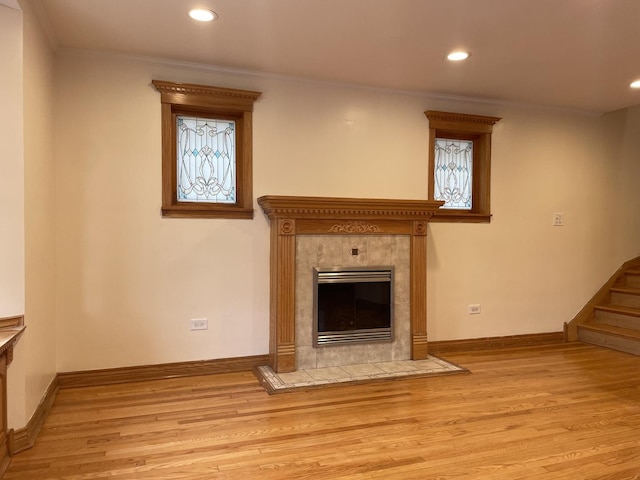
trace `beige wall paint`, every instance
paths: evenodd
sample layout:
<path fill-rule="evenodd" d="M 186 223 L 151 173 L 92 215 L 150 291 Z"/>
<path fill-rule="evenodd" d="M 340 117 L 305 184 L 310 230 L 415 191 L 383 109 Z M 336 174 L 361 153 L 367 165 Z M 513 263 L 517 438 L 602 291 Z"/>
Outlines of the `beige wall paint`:
<path fill-rule="evenodd" d="M 268 223 L 258 208 L 254 221 L 163 219 L 160 215 L 160 98 L 150 85 L 152 78 L 261 90 L 254 117 L 254 196 L 269 194 L 404 198 L 426 198 L 427 164 L 427 108 L 504 116 L 495 129 L 491 224 L 431 224 L 429 244 L 429 333 L 431 340 L 440 340 L 559 331 L 619 265 L 606 231 L 611 211 L 608 203 L 616 179 L 608 160 L 609 152 L 602 120 L 590 115 L 513 105 L 467 102 L 266 77 L 222 73 L 190 66 L 76 53 L 58 57 L 56 83 L 57 240 L 58 370 L 62 371 L 261 354 L 268 350 Z M 207 316 L 209 331 L 189 332 L 188 320 Z M 564 212 L 566 227 L 551 227 L 552 213 Z M 480 302 L 483 313 L 469 317 L 466 305 Z"/>
<path fill-rule="evenodd" d="M 0 104 L 2 108 L 0 119 L 0 317 L 15 315 L 22 315 L 25 311 L 25 293 L 24 176 L 23 115 L 23 15 L 19 8 L 10 7 L 5 5 L 0 5 L 0 83 Z M 26 423 L 24 414 L 26 366 L 24 362 L 14 361 L 9 367 L 7 374 L 8 400 L 8 417 L 9 427 Z M 15 358 L 20 357 L 23 351 L 18 346 L 15 350 Z"/>
<path fill-rule="evenodd" d="M 18 428 L 24 426 L 31 417 L 55 374 L 55 306 L 55 178 L 53 136 L 53 54 L 29 2 L 23 2 L 24 77 L 23 82 L 24 94 L 23 111 L 25 127 L 24 138 L 24 184 L 25 316 L 26 330 L 16 347 L 14 363 L 9 367 L 9 425 Z"/>
<path fill-rule="evenodd" d="M 251 221 L 163 219 L 160 215 L 160 112 L 159 95 L 150 84 L 152 77 L 149 67 L 127 62 L 115 63 L 92 57 L 62 58 L 58 62 L 56 106 L 58 266 L 58 371 L 229 357 L 265 353 L 268 327 L 268 267 L 265 261 L 268 255 L 267 224 L 263 218 Z M 189 332 L 189 318 L 209 318 L 209 331 Z"/>
<path fill-rule="evenodd" d="M 614 199 L 623 199 L 623 209 L 624 215 L 620 222 L 621 231 L 619 237 L 620 241 L 616 253 L 618 257 L 624 259 L 631 255 L 639 253 L 640 243 L 640 189 L 637 184 L 640 177 L 640 105 L 627 110 L 628 114 L 624 137 L 625 145 L 624 152 L 618 174 L 620 182 L 620 194 L 613 195 L 613 204 L 617 203 Z"/>
<path fill-rule="evenodd" d="M 23 96 L 22 75 L 23 62 L 22 23 L 22 11 L 0 4 L 0 86 L 0 104 L 3 110 L 0 119 L 0 206 L 0 317 L 24 314 L 24 190 L 23 125 L 22 100 Z"/>
<path fill-rule="evenodd" d="M 556 331 L 561 331 L 563 323 L 570 320 L 618 266 L 611 258 L 611 247 L 605 227 L 610 211 L 606 198 L 612 183 L 612 173 L 607 162 L 600 119 L 532 109 L 509 108 L 501 112 L 503 119 L 496 127 L 493 142 L 492 185 L 492 223 L 487 225 L 430 224 L 429 289 L 429 332 L 431 339 L 442 340 Z M 552 227 L 553 212 L 565 213 L 565 227 Z M 468 315 L 467 306 L 474 303 L 482 304 L 481 315 Z"/>
<path fill-rule="evenodd" d="M 2 234 L 0 238 L 0 254 L 3 258 L 0 274 L 5 282 L 0 289 L 0 316 L 24 313 L 27 329 L 16 345 L 13 362 L 8 369 L 8 427 L 17 428 L 23 427 L 32 415 L 55 374 L 55 294 L 53 260 L 55 256 L 54 193 L 55 182 L 53 146 L 53 56 L 28 2 L 22 1 L 20 10 L 0 6 L 0 62 L 3 66 L 1 75 L 3 115 L 0 124 L 2 173 L 0 183 Z"/>
<path fill-rule="evenodd" d="M 640 105 L 636 107 L 609 113 L 604 118 L 607 135 L 609 154 L 607 158 L 615 175 L 614 185 L 609 194 L 607 201 L 612 219 L 615 233 L 612 237 L 614 248 L 614 254 L 617 258 L 624 259 L 638 251 L 638 239 L 640 235 L 640 189 L 637 184 L 640 177 Z"/>

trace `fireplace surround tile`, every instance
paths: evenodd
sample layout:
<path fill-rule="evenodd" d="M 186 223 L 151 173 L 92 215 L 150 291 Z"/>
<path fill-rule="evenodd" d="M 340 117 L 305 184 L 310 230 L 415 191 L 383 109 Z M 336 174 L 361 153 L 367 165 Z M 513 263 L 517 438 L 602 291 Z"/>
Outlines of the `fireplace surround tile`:
<path fill-rule="evenodd" d="M 367 236 L 363 235 L 333 236 L 321 235 L 298 235 L 296 239 L 296 284 L 295 295 L 296 369 L 305 369 L 410 359 L 410 241 L 408 236 L 386 235 Z M 369 267 L 382 265 L 393 265 L 395 270 L 394 291 L 394 341 L 386 343 L 359 344 L 313 347 L 313 267 L 337 267 L 350 266 Z M 354 258 L 350 251 L 354 247 L 358 248 L 360 254 Z"/>
<path fill-rule="evenodd" d="M 404 264 L 399 264 L 400 266 L 396 268 L 394 274 L 396 287 L 394 292 L 396 305 L 410 305 L 410 272 L 409 268 L 404 268 L 402 265 Z"/>
<path fill-rule="evenodd" d="M 296 347 L 297 369 L 313 369 L 318 368 L 317 359 L 316 348 L 310 345 L 302 345 Z"/>
<path fill-rule="evenodd" d="M 411 347 L 409 334 L 407 330 L 407 334 L 396 340 L 391 346 L 391 359 L 394 361 L 402 360 L 410 358 Z"/>
<path fill-rule="evenodd" d="M 381 343 L 377 344 L 367 344 L 367 363 L 373 363 L 386 362 L 391 360 L 392 343 Z M 393 343 L 397 342 L 396 339 Z"/>
<path fill-rule="evenodd" d="M 361 363 L 367 363 L 368 354 L 367 345 L 363 344 L 354 344 L 350 345 L 341 345 L 320 347 L 316 349 L 316 363 L 318 368 L 347 365 Z"/>
<path fill-rule="evenodd" d="M 400 236 L 396 235 L 391 237 L 391 243 L 389 247 L 390 260 L 390 264 L 399 265 L 407 265 L 407 268 L 409 268 L 410 256 L 410 243 L 405 236 Z"/>
<path fill-rule="evenodd" d="M 368 239 L 359 237 L 347 236 L 337 237 L 337 241 L 341 241 L 341 247 L 342 253 L 340 263 L 344 266 L 354 266 L 358 267 L 370 265 L 369 258 Z M 357 255 L 353 255 L 353 251 L 354 247 L 358 251 Z"/>
<path fill-rule="evenodd" d="M 367 238 L 367 244 L 368 260 L 371 265 L 389 265 L 393 264 L 391 259 L 392 255 L 391 253 L 393 248 L 393 237 L 389 236 L 371 236 Z M 399 259 L 399 265 L 409 267 L 409 258 L 407 255 L 406 259 Z"/>
<path fill-rule="evenodd" d="M 323 267 L 334 266 L 336 263 L 341 264 L 343 263 L 343 247 L 339 237 L 325 237 L 319 236 L 315 239 L 317 247 L 317 252 L 315 257 L 312 255 L 316 262 L 314 266 L 319 266 Z M 313 236 L 298 236 L 298 241 L 308 240 L 309 238 L 313 239 Z M 301 252 L 296 252 L 296 259 Z"/>

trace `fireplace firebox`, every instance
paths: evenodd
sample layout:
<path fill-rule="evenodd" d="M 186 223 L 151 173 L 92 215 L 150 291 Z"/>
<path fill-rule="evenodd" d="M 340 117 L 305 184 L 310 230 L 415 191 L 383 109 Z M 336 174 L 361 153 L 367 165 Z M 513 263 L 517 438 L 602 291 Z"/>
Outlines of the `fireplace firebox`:
<path fill-rule="evenodd" d="M 382 267 L 346 267 L 314 268 L 314 346 L 318 347 L 330 345 L 367 342 L 393 342 L 394 268 L 389 266 Z"/>

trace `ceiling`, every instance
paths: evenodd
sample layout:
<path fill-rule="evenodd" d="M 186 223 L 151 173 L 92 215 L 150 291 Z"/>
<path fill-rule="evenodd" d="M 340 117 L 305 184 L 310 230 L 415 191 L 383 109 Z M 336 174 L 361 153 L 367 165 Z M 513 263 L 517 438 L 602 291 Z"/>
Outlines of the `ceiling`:
<path fill-rule="evenodd" d="M 629 83 L 640 78 L 640 0 L 146 0 L 33 0 L 57 49 L 86 49 L 154 57 L 310 79 L 437 94 L 526 103 L 604 112 L 640 104 L 640 90 L 629 89 Z M 196 23 L 188 17 L 187 10 L 196 5 L 216 11 L 220 19 L 208 24 Z M 454 49 L 468 49 L 472 54 L 468 60 L 458 63 L 447 62 L 445 55 Z"/>

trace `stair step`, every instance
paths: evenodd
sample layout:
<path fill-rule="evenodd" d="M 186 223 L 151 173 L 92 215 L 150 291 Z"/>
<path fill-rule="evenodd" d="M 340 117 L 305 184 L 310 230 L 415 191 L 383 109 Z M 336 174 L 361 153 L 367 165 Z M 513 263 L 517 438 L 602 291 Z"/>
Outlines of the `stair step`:
<path fill-rule="evenodd" d="M 611 287 L 610 291 L 614 292 L 640 296 L 640 288 L 617 287 Z"/>
<path fill-rule="evenodd" d="M 640 289 L 627 288 L 621 287 L 614 287 L 610 289 L 611 297 L 611 303 L 623 306 L 627 306 L 640 308 Z"/>
<path fill-rule="evenodd" d="M 640 317 L 640 308 L 636 308 L 623 305 L 611 304 L 606 305 L 602 305 L 593 307 L 597 311 L 609 312 L 611 313 L 631 316 L 636 317 Z"/>
<path fill-rule="evenodd" d="M 631 306 L 618 305 L 608 304 L 594 307 L 594 319 L 593 323 L 600 325 L 600 324 L 633 330 L 640 331 L 640 308 L 635 308 Z"/>
<path fill-rule="evenodd" d="M 623 328 L 610 325 L 589 323 L 578 326 L 578 340 L 583 342 L 633 354 L 640 355 L 640 331 L 636 330 Z"/>
<path fill-rule="evenodd" d="M 602 324 L 589 323 L 578 326 L 579 328 L 592 331 L 602 332 L 622 337 L 634 339 L 640 341 L 640 332 L 636 330 Z"/>
<path fill-rule="evenodd" d="M 628 288 L 640 288 L 640 268 L 632 268 L 625 271 L 625 286 Z"/>

